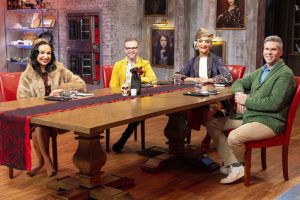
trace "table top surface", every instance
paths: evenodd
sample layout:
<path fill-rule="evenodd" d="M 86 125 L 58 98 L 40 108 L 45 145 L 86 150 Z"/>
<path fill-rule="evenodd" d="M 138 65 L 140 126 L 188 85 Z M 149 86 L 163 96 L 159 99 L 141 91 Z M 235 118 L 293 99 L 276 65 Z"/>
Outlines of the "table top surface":
<path fill-rule="evenodd" d="M 117 126 L 161 115 L 177 112 L 185 111 L 189 109 L 209 104 L 215 102 L 231 98 L 232 95 L 230 87 L 219 88 L 209 85 L 208 88 L 217 89 L 220 93 L 216 95 L 210 95 L 206 97 L 196 97 L 183 95 L 183 93 L 193 90 L 192 88 L 167 93 L 157 94 L 150 96 L 122 101 L 107 103 L 80 108 L 36 116 L 31 117 L 30 122 L 34 124 L 42 125 L 69 130 L 75 131 L 82 134 L 99 134 L 100 131 Z M 18 108 L 23 108 L 54 103 L 50 101 L 46 101 L 42 98 L 32 98 L 15 101 L 0 103 L 0 112 L 12 110 Z M 95 96 L 106 95 L 119 92 L 119 89 L 112 89 L 107 88 L 94 91 Z"/>

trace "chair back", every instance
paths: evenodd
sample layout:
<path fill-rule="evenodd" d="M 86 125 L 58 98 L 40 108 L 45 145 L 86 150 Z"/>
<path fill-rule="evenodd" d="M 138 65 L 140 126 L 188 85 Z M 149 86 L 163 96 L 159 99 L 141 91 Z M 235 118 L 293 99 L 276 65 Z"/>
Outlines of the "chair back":
<path fill-rule="evenodd" d="M 109 85 L 111 78 L 113 67 L 113 65 L 106 65 L 102 66 L 103 84 L 104 88 L 108 88 L 109 86 Z"/>
<path fill-rule="evenodd" d="M 234 82 L 235 81 L 238 79 L 244 78 L 243 77 L 245 70 L 246 67 L 243 65 L 225 65 L 225 66 L 229 71 L 231 74 Z"/>
<path fill-rule="evenodd" d="M 0 89 L 1 95 L 0 100 L 5 101 L 9 101 L 16 100 L 17 90 L 19 82 L 20 77 L 22 72 L 9 72 L 5 73 L 0 73 Z"/>
<path fill-rule="evenodd" d="M 293 99 L 290 106 L 287 118 L 287 122 L 284 134 L 285 136 L 284 140 L 284 144 L 289 144 L 290 137 L 295 116 L 300 100 L 300 77 L 295 77 L 296 85 L 296 87 Z"/>

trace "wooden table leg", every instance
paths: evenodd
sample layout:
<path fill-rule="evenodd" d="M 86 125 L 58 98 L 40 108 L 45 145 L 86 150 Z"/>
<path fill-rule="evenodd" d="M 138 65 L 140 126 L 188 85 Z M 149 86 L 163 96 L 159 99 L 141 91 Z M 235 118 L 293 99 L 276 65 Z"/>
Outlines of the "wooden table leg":
<path fill-rule="evenodd" d="M 184 141 L 189 131 L 186 121 L 186 112 L 179 112 L 177 113 L 173 113 L 168 115 L 169 119 L 164 131 L 165 136 L 168 138 L 169 149 L 169 153 L 163 153 L 159 155 L 149 159 L 142 165 L 142 169 L 152 172 L 159 172 L 163 170 L 174 161 L 178 164 L 178 160 L 181 163 L 186 163 L 192 166 L 198 166 L 205 169 L 207 171 L 214 171 L 219 169 L 220 165 L 212 160 L 207 156 L 197 152 L 192 151 L 191 149 L 187 150 L 185 147 L 185 143 Z"/>
<path fill-rule="evenodd" d="M 175 156 L 184 154 L 185 152 L 185 145 L 184 141 L 188 133 L 188 127 L 186 123 L 186 113 L 184 112 L 179 112 L 177 113 L 173 113 L 168 115 L 169 119 L 164 131 L 165 136 L 168 138 L 169 150 L 169 152 L 150 158 L 142 165 L 142 169 L 152 172 L 158 172 L 164 169 L 166 165 L 174 160 Z"/>
<path fill-rule="evenodd" d="M 129 193 L 117 188 L 128 188 L 134 186 L 134 179 L 113 175 L 115 176 L 109 176 L 101 177 L 101 169 L 104 165 L 106 161 L 107 157 L 102 148 L 100 142 L 100 134 L 90 135 L 83 134 L 76 132 L 74 133 L 77 135 L 76 140 L 78 140 L 78 147 L 73 157 L 73 162 L 75 166 L 79 169 L 79 180 L 73 177 L 65 177 L 56 179 L 48 183 L 48 187 L 52 188 L 56 190 L 63 190 L 53 195 L 60 199 L 74 200 L 81 199 L 87 199 L 89 198 L 107 200 L 116 199 L 129 200 L 133 199 Z"/>
<path fill-rule="evenodd" d="M 76 136 L 77 134 L 79 136 L 75 138 L 79 141 L 78 147 L 73 157 L 73 162 L 75 166 L 79 169 L 80 184 L 82 187 L 89 188 L 95 188 L 95 187 L 100 185 L 101 183 L 101 169 L 104 165 L 106 161 L 106 155 L 102 149 L 100 142 L 100 136 L 98 135 L 87 137 L 84 135 L 75 132 Z"/>
<path fill-rule="evenodd" d="M 186 123 L 186 112 L 180 112 L 176 113 L 168 114 L 169 118 L 169 119 L 164 131 L 165 136 L 168 138 L 169 149 L 169 153 L 175 154 L 176 155 L 181 154 L 185 152 L 185 143 L 184 141 L 187 136 L 189 131 L 188 127 Z"/>

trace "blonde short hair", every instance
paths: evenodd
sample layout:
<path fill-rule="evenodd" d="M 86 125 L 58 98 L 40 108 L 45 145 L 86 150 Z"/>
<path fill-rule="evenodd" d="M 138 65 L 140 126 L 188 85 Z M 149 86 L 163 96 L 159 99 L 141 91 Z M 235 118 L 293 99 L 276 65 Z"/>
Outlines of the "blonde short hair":
<path fill-rule="evenodd" d="M 202 37 L 208 37 L 212 38 L 213 37 L 213 33 L 212 35 L 208 30 L 204 28 L 199 28 L 201 29 L 198 29 L 195 36 L 195 40 L 200 39 Z"/>

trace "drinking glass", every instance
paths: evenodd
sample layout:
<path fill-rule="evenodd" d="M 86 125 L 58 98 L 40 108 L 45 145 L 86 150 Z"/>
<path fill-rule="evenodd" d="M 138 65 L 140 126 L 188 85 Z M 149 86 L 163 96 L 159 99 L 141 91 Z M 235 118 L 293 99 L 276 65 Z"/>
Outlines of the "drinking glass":
<path fill-rule="evenodd" d="M 181 77 L 179 76 L 174 76 L 173 80 L 174 78 L 174 85 L 180 85 L 181 83 Z"/>
<path fill-rule="evenodd" d="M 77 98 L 78 94 L 78 89 L 72 88 L 69 90 L 70 96 L 72 98 Z"/>
<path fill-rule="evenodd" d="M 201 93 L 202 91 L 202 83 L 195 83 L 194 85 L 194 89 L 196 93 Z"/>

